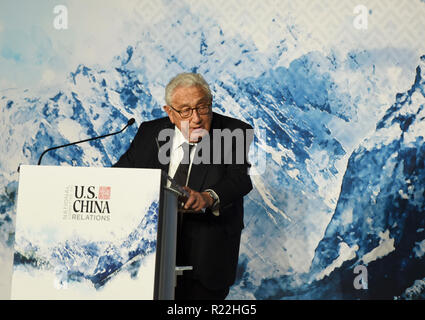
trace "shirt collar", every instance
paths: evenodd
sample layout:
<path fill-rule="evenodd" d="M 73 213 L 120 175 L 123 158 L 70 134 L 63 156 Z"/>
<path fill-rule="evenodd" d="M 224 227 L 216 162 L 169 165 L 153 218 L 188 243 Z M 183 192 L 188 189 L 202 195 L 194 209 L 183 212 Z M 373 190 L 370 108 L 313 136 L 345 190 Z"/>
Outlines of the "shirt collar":
<path fill-rule="evenodd" d="M 190 143 L 186 140 L 184 136 L 177 126 L 175 126 L 173 141 L 173 147 L 172 145 L 173 151 L 174 151 L 180 147 L 183 143 L 188 143 L 191 145 L 196 145 L 196 143 Z"/>

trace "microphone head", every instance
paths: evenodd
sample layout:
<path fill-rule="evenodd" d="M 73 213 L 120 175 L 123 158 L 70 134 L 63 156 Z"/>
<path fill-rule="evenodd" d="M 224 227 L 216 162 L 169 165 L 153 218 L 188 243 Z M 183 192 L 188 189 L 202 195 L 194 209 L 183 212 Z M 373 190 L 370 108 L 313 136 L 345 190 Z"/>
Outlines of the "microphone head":
<path fill-rule="evenodd" d="M 134 124 L 135 123 L 135 119 L 133 118 L 132 118 L 128 120 L 127 126 L 130 126 Z"/>

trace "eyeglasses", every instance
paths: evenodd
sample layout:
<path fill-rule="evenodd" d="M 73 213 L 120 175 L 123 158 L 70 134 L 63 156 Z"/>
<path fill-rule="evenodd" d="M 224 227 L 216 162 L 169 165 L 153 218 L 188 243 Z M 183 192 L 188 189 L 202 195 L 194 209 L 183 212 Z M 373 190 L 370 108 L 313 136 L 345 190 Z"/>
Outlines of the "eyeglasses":
<path fill-rule="evenodd" d="M 201 115 L 205 115 L 209 113 L 210 111 L 210 105 L 202 105 L 194 108 L 186 107 L 180 110 L 178 110 L 174 108 L 170 105 L 169 107 L 171 107 L 174 111 L 178 112 L 182 119 L 183 118 L 188 118 L 192 116 L 193 110 L 197 110 L 198 114 Z"/>

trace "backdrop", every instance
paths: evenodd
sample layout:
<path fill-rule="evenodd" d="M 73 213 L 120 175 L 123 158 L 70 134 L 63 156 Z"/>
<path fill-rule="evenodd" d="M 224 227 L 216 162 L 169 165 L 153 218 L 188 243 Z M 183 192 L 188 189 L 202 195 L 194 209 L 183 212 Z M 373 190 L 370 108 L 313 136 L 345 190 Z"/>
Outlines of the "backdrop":
<path fill-rule="evenodd" d="M 425 146 L 424 142 L 425 122 L 425 0 L 352 0 L 295 1 L 271 0 L 173 1 L 169 0 L 83 1 L 23 1 L 1 0 L 0 8 L 0 289 L 2 298 L 7 298 L 13 246 L 19 164 L 36 164 L 42 151 L 49 147 L 118 130 L 133 116 L 137 123 L 164 116 L 164 87 L 176 73 L 190 71 L 202 73 L 210 84 L 214 95 L 213 111 L 245 120 L 257 129 L 250 157 L 256 170 L 251 171 L 254 189 L 245 199 L 245 227 L 242 237 L 237 278 L 228 299 L 421 299 L 425 297 Z M 45 165 L 111 166 L 128 147 L 138 128 L 134 126 L 122 135 L 49 153 L 42 159 Z"/>

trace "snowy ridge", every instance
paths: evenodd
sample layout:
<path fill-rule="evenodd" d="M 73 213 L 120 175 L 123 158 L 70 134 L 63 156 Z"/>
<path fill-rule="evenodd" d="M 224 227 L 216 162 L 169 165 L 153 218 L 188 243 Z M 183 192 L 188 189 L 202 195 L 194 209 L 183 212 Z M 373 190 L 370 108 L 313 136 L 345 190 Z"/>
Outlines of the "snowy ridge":
<path fill-rule="evenodd" d="M 421 244 L 425 238 L 425 199 L 423 182 L 425 177 L 424 165 L 425 161 L 424 153 L 425 97 L 425 55 L 417 69 L 416 78 L 411 88 L 405 93 L 397 95 L 396 101 L 387 111 L 382 120 L 378 122 L 376 132 L 366 140 L 352 154 L 345 174 L 341 192 L 337 207 L 323 239 L 316 250 L 311 270 L 313 275 L 338 257 L 332 249 L 336 244 L 345 242 L 350 247 L 357 246 L 356 254 L 345 258 L 346 264 L 340 270 L 334 269 L 337 274 L 352 270 L 355 265 L 362 264 L 367 266 L 369 271 L 369 288 L 365 297 L 372 298 L 393 298 L 398 296 L 417 279 L 423 279 L 425 262 L 420 252 Z M 357 295 L 348 289 L 342 296 L 352 297 Z"/>
<path fill-rule="evenodd" d="M 36 240 L 31 242 L 23 238 L 16 238 L 14 268 L 34 268 L 41 270 L 54 272 L 62 284 L 70 282 L 80 282 L 85 279 L 90 280 L 96 289 L 102 288 L 124 265 L 131 263 L 133 268 L 128 271 L 137 274 L 138 268 L 144 258 L 155 252 L 156 248 L 156 241 L 158 213 L 158 203 L 154 202 L 150 206 L 145 216 L 135 230 L 130 233 L 126 239 L 117 239 L 114 241 L 92 242 L 77 238 L 68 240 L 63 243 L 56 244 L 53 246 L 47 247 L 42 244 L 37 244 Z M 133 264 L 134 260 L 139 263 Z"/>

